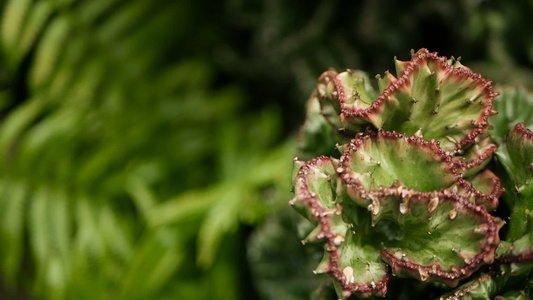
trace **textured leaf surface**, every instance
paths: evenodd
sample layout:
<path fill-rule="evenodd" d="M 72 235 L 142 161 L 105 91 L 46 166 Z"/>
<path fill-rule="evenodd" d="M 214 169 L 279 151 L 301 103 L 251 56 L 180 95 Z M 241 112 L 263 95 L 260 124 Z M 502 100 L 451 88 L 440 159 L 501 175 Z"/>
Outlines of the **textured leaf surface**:
<path fill-rule="evenodd" d="M 529 300 L 531 299 L 530 292 L 529 290 L 517 290 L 513 291 L 510 291 L 502 295 L 499 295 L 494 298 L 494 300 Z"/>
<path fill-rule="evenodd" d="M 513 129 L 508 136 L 503 146 L 501 146 L 498 152 L 499 159 L 509 175 L 511 180 L 519 189 L 524 188 L 533 181 L 533 132 L 525 127 L 525 123 L 518 123 Z"/>
<path fill-rule="evenodd" d="M 393 274 L 402 277 L 414 277 L 422 281 L 437 281 L 455 287 L 461 279 L 469 276 L 482 265 L 493 263 L 495 249 L 499 243 L 499 222 L 484 208 L 448 189 L 459 182 L 468 188 L 472 186 L 463 182 L 453 163 L 451 156 L 443 152 L 435 142 L 426 142 L 420 136 L 408 137 L 400 134 L 381 131 L 376 133 L 363 134 L 342 147 L 344 152 L 339 161 L 322 156 L 307 162 L 295 161 L 295 173 L 294 178 L 295 198 L 289 203 L 314 225 L 307 232 L 303 242 L 319 242 L 325 244 L 325 255 L 315 271 L 333 276 L 339 297 L 347 297 L 353 293 L 365 296 L 385 294 L 389 271 L 383 261 L 390 265 Z M 496 186 L 490 174 L 483 174 L 475 183 L 487 189 Z M 435 175 L 428 179 L 427 173 L 415 174 L 415 170 L 428 170 Z"/>
<path fill-rule="evenodd" d="M 379 97 L 373 98 L 366 91 L 363 79 L 348 72 L 336 75 L 333 71 L 324 73 L 321 78 L 327 79 L 327 85 L 319 84 L 319 91 L 324 90 L 323 97 L 329 101 L 337 98 L 340 122 L 344 127 L 358 131 L 366 124 L 373 124 L 377 129 L 392 130 L 411 135 L 420 130 L 426 138 L 438 140 L 445 150 L 459 149 L 473 144 L 476 137 L 485 132 L 488 125 L 488 117 L 493 114 L 492 103 L 496 94 L 493 90 L 489 81 L 460 64 L 456 64 L 425 49 L 422 49 L 412 56 L 411 62 L 397 62 L 398 79 L 387 73 L 379 83 L 380 89 L 387 84 Z"/>
<path fill-rule="evenodd" d="M 425 192 L 447 188 L 457 181 L 460 177 L 456 170 L 451 163 L 451 158 L 442 151 L 436 143 L 426 142 L 422 137 L 408 137 L 403 135 L 381 131 L 377 133 L 369 133 L 351 141 L 346 147 L 340 161 L 342 166 L 338 170 L 345 182 L 358 183 L 364 190 L 374 190 L 382 186 L 391 186 L 396 182 L 414 190 Z"/>
<path fill-rule="evenodd" d="M 495 200 L 490 206 L 492 209 L 496 208 L 498 204 L 497 199 L 501 195 L 503 191 L 500 179 L 491 171 L 487 169 L 480 172 L 474 176 L 469 179 L 469 180 L 474 188 L 489 199 L 491 198 Z"/>
<path fill-rule="evenodd" d="M 502 263 L 501 268 L 503 272 L 507 272 L 513 276 L 520 276 L 529 274 L 533 268 L 533 215 L 532 217 L 533 206 L 533 132 L 525 127 L 524 121 L 516 125 L 507 136 L 506 140 L 500 147 L 497 153 L 498 159 L 506 173 L 503 181 L 506 191 L 503 197 L 510 209 L 509 228 L 505 240 L 497 250 L 497 258 Z"/>
<path fill-rule="evenodd" d="M 478 204 L 484 204 L 490 211 L 498 207 L 498 198 L 502 191 L 499 179 L 493 176 L 484 181 L 488 185 L 480 185 L 487 193 L 477 190 L 473 184 L 463 179 L 458 169 L 457 165 L 450 155 L 442 150 L 437 142 L 429 142 L 424 140 L 422 136 L 408 136 L 392 132 L 380 131 L 362 134 L 343 147 L 344 152 L 340 159 L 340 164 L 337 171 L 345 186 L 348 194 L 361 205 L 366 206 L 370 202 L 366 198 L 366 193 L 393 186 L 408 189 L 419 192 L 440 191 L 447 189 L 454 191 Z M 480 176 L 477 181 L 482 181 Z"/>
<path fill-rule="evenodd" d="M 529 287 L 523 278 L 517 279 L 511 277 L 509 273 L 502 273 L 489 269 L 488 271 L 480 274 L 475 278 L 463 284 L 453 291 L 445 294 L 440 297 L 439 300 L 469 300 L 484 299 L 505 300 L 518 299 L 522 300 L 531 299 L 529 295 L 530 293 Z"/>
<path fill-rule="evenodd" d="M 442 193 L 408 193 L 404 196 L 385 190 L 378 201 L 372 202 L 372 213 L 378 229 L 381 222 L 391 230 L 393 234 L 389 241 L 384 242 L 385 249 L 381 251 L 383 259 L 390 264 L 393 271 L 399 276 L 411 276 L 424 281 L 439 281 L 451 286 L 456 286 L 460 279 L 468 277 L 482 265 L 491 263 L 494 259 L 494 249 L 499 243 L 498 232 L 499 228 L 495 218 L 488 214 L 485 209 L 463 200 L 452 194 Z"/>
<path fill-rule="evenodd" d="M 490 142 L 490 138 L 484 138 L 477 142 L 473 145 L 465 150 L 460 156 L 454 156 L 454 163 L 461 172 L 464 177 L 469 177 L 477 173 L 484 168 L 490 161 L 493 155 L 497 151 L 497 146 Z"/>
<path fill-rule="evenodd" d="M 370 84 L 368 76 L 363 72 L 359 70 L 348 70 L 339 74 L 332 69 L 322 74 L 319 79 L 316 91 L 319 98 L 323 114 L 331 125 L 344 130 L 347 129 L 358 132 L 362 130 L 370 124 L 365 119 L 351 120 L 346 120 L 346 115 L 342 112 L 347 111 L 368 109 L 377 97 L 377 94 Z"/>
<path fill-rule="evenodd" d="M 518 218 L 513 219 L 513 215 L 516 218 L 519 212 L 514 211 L 511 216 L 510 224 L 513 231 L 510 231 L 505 241 L 500 244 L 496 251 L 497 259 L 501 264 L 500 268 L 504 274 L 506 273 L 512 276 L 521 276 L 528 275 L 533 269 L 533 213 L 530 211 L 521 212 L 526 216 L 525 224 L 517 223 L 522 220 Z M 517 233 L 516 224 L 519 224 L 523 226 L 520 230 L 521 236 L 516 237 Z"/>
<path fill-rule="evenodd" d="M 336 201 L 336 183 L 335 172 L 338 161 L 324 157 L 319 157 L 307 163 L 295 162 L 300 166 L 294 183 L 295 189 L 295 198 L 289 203 L 316 226 L 306 238 L 305 242 L 323 242 L 325 250 L 323 259 L 316 269 L 316 273 L 328 273 L 336 280 L 335 284 L 340 297 L 348 298 L 353 292 L 365 296 L 385 294 L 388 279 L 387 268 L 380 258 L 378 244 L 371 237 L 366 235 L 370 226 L 370 220 L 366 214 L 357 207 L 343 209 Z"/>
<path fill-rule="evenodd" d="M 500 291 L 505 283 L 506 279 L 501 279 L 494 276 L 494 274 L 483 273 L 476 278 L 467 282 L 460 286 L 452 292 L 446 294 L 440 297 L 439 300 L 469 300 L 486 299 L 490 299 Z"/>
<path fill-rule="evenodd" d="M 524 232 L 524 227 L 527 222 L 528 211 L 533 211 L 533 133 L 529 129 L 525 128 L 524 123 L 518 123 L 508 136 L 505 142 L 497 152 L 499 161 L 503 166 L 509 179 L 506 183 L 506 193 L 504 198 L 508 204 L 512 209 L 511 216 L 510 231 L 507 237 L 512 239 L 517 238 Z"/>

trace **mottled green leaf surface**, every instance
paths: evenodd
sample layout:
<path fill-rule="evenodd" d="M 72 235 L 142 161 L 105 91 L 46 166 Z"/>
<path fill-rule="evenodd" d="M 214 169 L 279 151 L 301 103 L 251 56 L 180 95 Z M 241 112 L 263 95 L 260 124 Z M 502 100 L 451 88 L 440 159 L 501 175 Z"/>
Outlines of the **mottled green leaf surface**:
<path fill-rule="evenodd" d="M 343 208 L 338 203 L 336 197 L 336 187 L 337 183 L 336 172 L 338 161 L 324 157 L 320 157 L 307 163 L 300 164 L 297 176 L 294 178 L 295 196 L 290 202 L 292 206 L 313 223 L 314 227 L 304 240 L 306 242 L 321 242 L 324 246 L 324 257 L 317 267 L 315 272 L 330 274 L 336 280 L 335 285 L 340 296 L 347 297 L 355 292 L 364 295 L 383 294 L 387 291 L 385 285 L 388 279 L 388 273 L 386 265 L 380 260 L 379 243 L 371 232 L 371 220 L 365 209 L 356 206 Z"/>
<path fill-rule="evenodd" d="M 454 287 L 460 279 L 470 276 L 482 265 L 493 262 L 495 248 L 499 242 L 498 234 L 499 226 L 497 220 L 488 214 L 486 210 L 446 189 L 460 179 L 449 157 L 434 143 L 425 142 L 419 137 L 411 137 L 385 132 L 362 136 L 341 147 L 345 151 L 340 161 L 322 156 L 307 162 L 295 161 L 295 173 L 293 180 L 295 195 L 290 204 L 313 224 L 304 236 L 303 243 L 318 242 L 324 245 L 324 256 L 316 269 L 316 273 L 327 273 L 333 277 L 339 297 L 347 297 L 353 293 L 364 296 L 385 294 L 389 274 L 388 264 L 396 277 L 414 277 L 422 281 L 438 281 Z M 427 174 L 414 174 L 405 170 L 423 168 L 431 165 L 437 175 L 433 181 L 427 182 Z M 373 181 L 365 182 L 362 174 L 367 174 Z M 400 164 L 394 168 L 392 164 Z"/>
<path fill-rule="evenodd" d="M 458 177 L 448 157 L 440 150 L 436 144 L 429 144 L 419 137 L 412 138 L 408 137 L 391 135 L 379 132 L 376 136 L 368 135 L 352 141 L 352 146 L 348 144 L 341 160 L 342 165 L 346 170 L 342 171 L 352 180 L 358 180 L 365 190 L 376 189 L 381 186 L 392 186 L 396 181 L 408 188 L 423 192 L 439 190 L 449 187 L 457 181 Z"/>
<path fill-rule="evenodd" d="M 488 274 L 484 273 L 476 278 L 467 282 L 460 286 L 452 292 L 445 294 L 438 299 L 441 300 L 473 300 L 490 299 L 496 295 L 502 289 L 504 284 L 506 280 L 497 278 L 492 274 Z"/>
<path fill-rule="evenodd" d="M 317 90 L 323 104 L 337 108 L 341 126 L 358 132 L 364 128 L 365 123 L 379 129 L 404 133 L 411 135 L 419 131 L 429 140 L 434 139 L 440 142 L 444 150 L 455 150 L 474 144 L 473 139 L 486 131 L 489 116 L 493 114 L 492 103 L 496 94 L 491 86 L 491 82 L 464 66 L 429 52 L 425 49 L 420 49 L 409 62 L 396 61 L 398 79 L 387 72 L 383 78 L 378 77 L 381 95 L 372 97 L 375 93 L 368 91 L 365 82 L 365 78 L 355 71 L 350 71 L 338 74 L 332 71 L 322 74 Z"/>

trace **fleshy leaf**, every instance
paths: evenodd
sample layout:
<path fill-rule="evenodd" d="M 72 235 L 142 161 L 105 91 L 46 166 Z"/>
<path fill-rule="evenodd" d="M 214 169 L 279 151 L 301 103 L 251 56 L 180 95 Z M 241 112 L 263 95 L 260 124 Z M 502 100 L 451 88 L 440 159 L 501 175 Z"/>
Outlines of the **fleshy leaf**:
<path fill-rule="evenodd" d="M 455 290 L 440 297 L 439 300 L 464 300 L 487 299 L 492 299 L 503 287 L 505 283 L 507 278 L 498 277 L 493 274 L 487 273 L 483 273 L 478 277 L 465 283 L 459 287 Z"/>
<path fill-rule="evenodd" d="M 407 192 L 420 192 L 441 191 L 447 189 L 454 191 L 478 204 L 484 204 L 490 211 L 498 206 L 498 197 L 502 191 L 499 185 L 499 180 L 495 180 L 491 194 L 485 194 L 481 191 L 475 189 L 471 183 L 463 179 L 453 162 L 452 157 L 441 149 L 438 142 L 425 140 L 422 136 L 408 136 L 392 132 L 381 131 L 362 134 L 343 147 L 344 152 L 340 159 L 339 167 L 336 171 L 346 187 L 346 193 L 359 204 L 366 207 L 370 203 L 367 197 L 367 193 L 388 187 L 401 188 Z M 337 193 L 340 194 L 341 184 Z"/>
<path fill-rule="evenodd" d="M 518 238 L 525 234 L 525 226 L 527 222 L 527 215 L 526 210 L 533 211 L 533 132 L 525 127 L 523 123 L 518 123 L 509 134 L 505 142 L 499 149 L 497 153 L 499 162 L 503 165 L 508 177 L 505 187 L 506 191 L 504 198 L 511 209 L 511 220 L 507 240 L 513 240 Z"/>
<path fill-rule="evenodd" d="M 490 138 L 485 138 L 479 140 L 481 141 L 476 141 L 476 143 L 464 151 L 464 153 L 460 156 L 454 156 L 454 163 L 461 172 L 464 177 L 469 177 L 475 174 L 484 168 L 489 162 L 493 155 L 497 151 L 497 146 L 490 142 Z"/>
<path fill-rule="evenodd" d="M 509 229 L 505 241 L 497 250 L 498 260 L 503 264 L 502 269 L 510 268 L 511 274 L 520 274 L 529 273 L 533 267 L 533 179 L 533 132 L 525 127 L 523 122 L 516 125 L 508 135 L 504 143 L 500 148 L 497 153 L 499 161 L 506 171 L 507 175 L 504 181 L 506 192 L 504 196 L 511 213 L 509 223 Z"/>
<path fill-rule="evenodd" d="M 408 188 L 423 192 L 438 190 L 450 187 L 460 179 L 460 175 L 451 162 L 451 157 L 443 152 L 435 142 L 428 142 L 418 136 L 409 137 L 401 134 L 381 131 L 377 133 L 368 132 L 351 141 L 345 148 L 337 171 L 344 182 L 348 187 L 349 194 L 355 198 L 364 198 L 365 191 L 376 190 L 380 187 L 387 187 L 400 184 Z M 363 205 L 368 203 L 363 200 Z"/>
<path fill-rule="evenodd" d="M 516 290 L 514 291 L 510 291 L 502 295 L 497 296 L 493 299 L 496 300 L 529 300 L 532 298 L 529 296 L 529 292 L 527 292 L 524 290 Z"/>
<path fill-rule="evenodd" d="M 446 58 L 430 52 L 422 48 L 412 58 L 410 62 L 397 62 L 398 80 L 388 73 L 379 81 L 380 90 L 386 82 L 389 86 L 384 89 L 381 95 L 375 99 L 362 94 L 364 84 L 355 84 L 352 74 L 327 72 L 320 78 L 328 78 L 328 84 L 323 95 L 334 95 L 326 98 L 330 101 L 337 98 L 340 122 L 345 128 L 360 131 L 364 124 L 371 124 L 378 129 L 393 130 L 411 135 L 420 130 L 427 139 L 434 139 L 440 142 L 443 148 L 448 151 L 464 148 L 474 143 L 476 137 L 485 132 L 488 126 L 488 117 L 495 113 L 492 109 L 493 100 L 496 95 L 489 80 L 483 79 L 480 75 L 461 65 L 448 62 Z"/>
<path fill-rule="evenodd" d="M 316 273 L 327 273 L 335 279 L 335 286 L 340 298 L 346 298 L 355 293 L 362 296 L 381 295 L 386 294 L 386 285 L 388 281 L 387 267 L 381 260 L 379 253 L 379 244 L 365 243 L 370 239 L 365 233 L 370 227 L 370 217 L 356 208 L 345 211 L 336 201 L 335 191 L 336 187 L 335 170 L 337 166 L 337 160 L 324 157 L 319 157 L 306 163 L 298 162 L 297 166 L 301 165 L 294 180 L 295 196 L 289 203 L 316 226 L 308 235 L 304 242 L 323 242 L 325 251 L 323 260 L 316 269 Z M 344 222 L 345 217 L 351 225 Z"/>
<path fill-rule="evenodd" d="M 474 189 L 472 185 L 462 179 L 452 162 L 451 156 L 440 149 L 438 143 L 425 141 L 421 136 L 409 137 L 401 134 L 381 131 L 363 134 L 343 147 L 344 151 L 336 171 L 341 180 L 337 190 L 338 195 L 342 195 L 342 186 L 346 184 L 346 191 L 351 201 L 344 197 L 339 199 L 344 207 L 350 204 L 366 207 L 371 212 L 375 228 L 374 232 L 381 232 L 384 237 L 381 242 L 385 248 L 382 252 L 382 257 L 399 276 L 412 276 L 424 281 L 439 281 L 455 287 L 461 278 L 468 277 L 482 265 L 493 261 L 495 248 L 499 242 L 498 232 L 500 224 L 484 208 L 461 196 L 465 194 L 477 199 L 483 199 L 483 193 Z M 483 173 L 484 177 L 478 180 L 483 188 L 492 192 L 499 189 L 490 174 Z M 460 196 L 450 189 L 451 185 L 459 190 Z M 481 184 L 489 182 L 486 186 Z"/>
<path fill-rule="evenodd" d="M 316 91 L 320 101 L 322 113 L 331 125 L 342 130 L 348 129 L 356 132 L 361 131 L 370 124 L 365 119 L 357 120 L 352 120 L 348 123 L 344 120 L 345 116 L 341 112 L 348 110 L 364 110 L 369 108 L 372 104 L 373 100 L 377 98 L 377 94 L 369 83 L 369 79 L 365 72 L 357 70 L 349 70 L 339 74 L 333 70 L 331 70 L 324 73 L 320 76 Z"/>
<path fill-rule="evenodd" d="M 525 212 L 527 220 L 524 228 L 526 232 L 524 235 L 516 239 L 512 239 L 508 237 L 508 241 L 505 241 L 500 244 L 496 251 L 498 261 L 502 264 L 501 268 L 503 272 L 506 272 L 514 276 L 519 275 L 527 275 L 533 270 L 533 214 L 530 210 Z M 514 222 L 512 217 L 510 223 Z"/>
<path fill-rule="evenodd" d="M 473 198 L 479 198 L 483 200 L 477 204 L 483 204 L 489 211 L 497 208 L 498 204 L 498 199 L 504 190 L 502 187 L 500 179 L 491 171 L 489 169 L 480 172 L 468 180 L 473 185 L 474 194 Z"/>
<path fill-rule="evenodd" d="M 524 121 L 515 126 L 508 136 L 503 146 L 499 148 L 498 155 L 499 159 L 509 175 L 511 180 L 519 189 L 531 184 L 533 176 L 533 132 L 525 127 Z"/>
<path fill-rule="evenodd" d="M 452 287 L 457 285 L 460 280 L 469 276 L 482 265 L 492 263 L 494 259 L 494 250 L 499 243 L 497 219 L 493 217 L 483 208 L 461 198 L 455 194 L 445 192 L 415 193 L 404 195 L 385 188 L 382 192 L 372 195 L 379 200 L 373 201 L 371 210 L 376 224 L 376 228 L 380 228 L 380 222 L 384 222 L 388 228 L 393 228 L 397 233 L 392 239 L 383 242 L 385 248 L 382 252 L 382 257 L 391 267 L 397 276 L 407 276 L 417 278 L 422 281 L 435 281 L 442 282 Z M 381 208 L 376 210 L 376 204 Z"/>
<path fill-rule="evenodd" d="M 501 300 L 530 299 L 527 287 L 523 290 L 519 290 L 517 289 L 526 287 L 520 281 L 512 280 L 508 273 L 500 272 L 490 269 L 486 272 L 481 274 L 474 279 L 463 284 L 453 291 L 445 294 L 440 297 L 439 300 L 467 300 L 488 299 Z"/>

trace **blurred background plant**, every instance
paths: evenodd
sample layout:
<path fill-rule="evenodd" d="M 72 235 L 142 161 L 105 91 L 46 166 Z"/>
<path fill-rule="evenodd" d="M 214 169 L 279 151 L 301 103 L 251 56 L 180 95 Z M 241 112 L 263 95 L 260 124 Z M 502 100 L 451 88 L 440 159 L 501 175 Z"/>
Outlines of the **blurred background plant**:
<path fill-rule="evenodd" d="M 296 132 L 304 117 L 306 100 L 321 72 L 331 67 L 365 69 L 372 73 L 393 67 L 393 55 L 407 60 L 410 49 L 424 47 L 445 55 L 461 55 L 471 68 L 500 83 L 522 84 L 533 88 L 532 1 L 331 1 L 230 0 L 226 1 L 74 0 L 8 0 L 2 2 L 0 88 L 0 298 L 13 299 L 306 299 L 317 282 L 305 257 L 313 254 L 295 242 L 294 213 L 287 208 Z M 324 299 L 332 295 L 317 291 Z"/>

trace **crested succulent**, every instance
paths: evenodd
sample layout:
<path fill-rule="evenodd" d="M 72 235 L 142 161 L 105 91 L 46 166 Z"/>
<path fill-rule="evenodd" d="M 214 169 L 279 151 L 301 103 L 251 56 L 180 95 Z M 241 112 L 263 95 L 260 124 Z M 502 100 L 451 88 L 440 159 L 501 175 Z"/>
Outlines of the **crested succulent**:
<path fill-rule="evenodd" d="M 448 59 L 422 48 L 407 62 L 395 60 L 396 77 L 389 72 L 376 76 L 378 89 L 373 88 L 367 75 L 358 69 L 339 73 L 331 69 L 322 74 L 308 104 L 307 119 L 299 134 L 298 156 L 294 160 L 293 183 L 295 196 L 289 203 L 303 218 L 300 232 L 303 244 L 316 244 L 324 248 L 324 255 L 314 272 L 329 275 L 339 298 L 385 296 L 394 300 L 396 295 L 388 293 L 390 286 L 398 293 L 398 281 L 404 281 L 407 289 L 413 277 L 421 285 L 428 286 L 435 298 L 446 299 L 472 299 L 529 297 L 528 279 L 533 268 L 533 134 L 523 122 L 515 126 L 505 139 L 501 132 L 520 116 L 512 116 L 514 98 L 526 98 L 522 92 L 509 92 L 509 87 L 500 98 L 492 87 L 492 82 L 462 65 L 458 59 Z M 494 116 L 498 107 L 506 107 L 504 116 Z M 496 126 L 489 126 L 489 117 L 496 120 Z M 422 294 L 414 297 L 429 297 Z"/>

